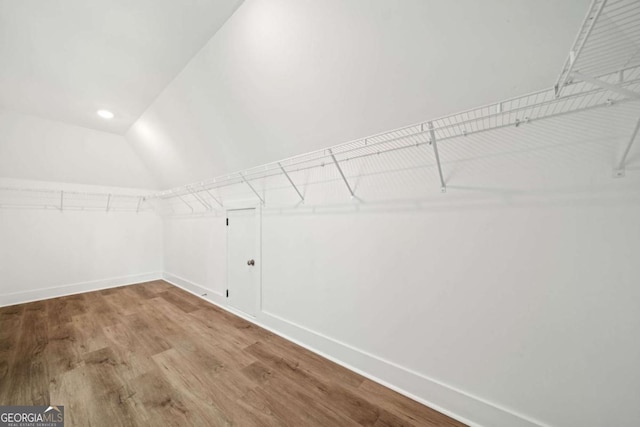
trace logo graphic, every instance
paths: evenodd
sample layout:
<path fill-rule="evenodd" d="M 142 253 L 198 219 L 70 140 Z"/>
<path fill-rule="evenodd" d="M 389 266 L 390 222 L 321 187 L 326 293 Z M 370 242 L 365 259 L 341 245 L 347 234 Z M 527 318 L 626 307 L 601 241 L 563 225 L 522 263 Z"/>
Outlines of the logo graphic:
<path fill-rule="evenodd" d="M 0 406 L 0 427 L 64 427 L 64 406 Z"/>

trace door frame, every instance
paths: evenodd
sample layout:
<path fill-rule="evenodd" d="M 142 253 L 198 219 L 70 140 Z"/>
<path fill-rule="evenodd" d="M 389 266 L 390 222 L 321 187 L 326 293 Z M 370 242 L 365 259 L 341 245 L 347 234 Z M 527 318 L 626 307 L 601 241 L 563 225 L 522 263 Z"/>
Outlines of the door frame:
<path fill-rule="evenodd" d="M 225 220 L 229 218 L 229 211 L 249 210 L 252 209 L 256 211 L 254 217 L 256 229 L 255 247 L 256 251 L 255 260 L 258 268 L 257 275 L 257 311 L 255 315 L 248 314 L 230 305 L 228 296 L 224 298 L 225 306 L 229 309 L 241 315 L 257 318 L 262 312 L 262 302 L 263 298 L 262 285 L 262 231 L 261 227 L 262 223 L 262 204 L 258 202 L 231 202 L 225 203 Z M 229 290 L 230 284 L 229 278 L 230 264 L 229 239 L 230 239 L 229 230 L 227 226 L 226 233 L 226 290 Z"/>

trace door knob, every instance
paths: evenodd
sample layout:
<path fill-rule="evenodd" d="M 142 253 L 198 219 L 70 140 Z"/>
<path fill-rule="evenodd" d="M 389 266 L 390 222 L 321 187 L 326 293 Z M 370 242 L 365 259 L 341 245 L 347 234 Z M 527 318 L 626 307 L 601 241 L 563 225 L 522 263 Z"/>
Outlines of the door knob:
<path fill-rule="evenodd" d="M 252 266 L 253 266 L 255 265 L 255 261 L 252 259 L 251 259 L 247 261 L 247 265 Z"/>

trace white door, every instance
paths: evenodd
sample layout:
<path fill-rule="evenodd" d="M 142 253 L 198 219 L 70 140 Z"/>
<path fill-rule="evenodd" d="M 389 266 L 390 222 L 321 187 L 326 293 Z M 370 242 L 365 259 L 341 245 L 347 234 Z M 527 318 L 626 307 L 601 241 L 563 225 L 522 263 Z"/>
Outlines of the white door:
<path fill-rule="evenodd" d="M 228 303 L 232 307 L 254 317 L 257 313 L 259 301 L 259 240 L 257 216 L 256 209 L 227 210 L 228 287 L 227 292 Z"/>

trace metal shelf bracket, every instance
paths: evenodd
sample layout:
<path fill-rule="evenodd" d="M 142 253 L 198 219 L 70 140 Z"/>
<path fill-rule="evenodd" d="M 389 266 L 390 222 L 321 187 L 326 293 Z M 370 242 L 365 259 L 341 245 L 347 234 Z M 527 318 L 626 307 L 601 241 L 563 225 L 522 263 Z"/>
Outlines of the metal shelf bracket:
<path fill-rule="evenodd" d="M 613 174 L 614 178 L 621 178 L 625 176 L 625 163 L 631 148 L 640 130 L 640 117 L 635 126 L 630 138 L 625 147 L 622 155 L 617 165 L 614 169 Z"/>
<path fill-rule="evenodd" d="M 282 163 L 278 162 L 278 165 L 289 182 L 291 184 L 303 203 L 304 203 L 304 198 L 303 196 L 289 175 L 281 164 Z"/>
<path fill-rule="evenodd" d="M 213 200 L 222 208 L 224 207 L 221 201 L 218 200 L 210 191 L 211 190 L 205 189 L 205 191 L 211 198 Z"/>
<path fill-rule="evenodd" d="M 356 197 L 355 196 L 354 192 L 351 187 L 342 170 L 338 162 L 331 149 L 328 149 L 329 154 L 338 170 L 347 188 L 350 193 L 352 198 Z"/>
<path fill-rule="evenodd" d="M 263 206 L 265 204 L 264 200 L 260 195 L 250 183 L 244 176 L 242 173 L 239 173 L 240 176 L 243 182 L 245 182 L 260 201 Z"/>
<path fill-rule="evenodd" d="M 444 179 L 438 151 L 436 137 L 434 128 L 431 120 L 428 124 L 430 139 L 430 143 L 433 147 L 434 154 L 438 169 L 438 172 L 441 185 L 441 192 L 444 193 L 446 192 L 446 185 Z"/>
<path fill-rule="evenodd" d="M 192 214 L 194 211 L 193 207 L 182 197 L 179 195 L 175 195 L 191 210 Z"/>
<path fill-rule="evenodd" d="M 636 100 L 640 100 L 640 93 L 638 93 L 620 86 L 608 83 L 596 78 L 577 72 L 573 72 L 573 76 L 574 76 L 584 81 L 595 85 L 607 90 L 614 92 L 631 99 Z"/>
<path fill-rule="evenodd" d="M 207 210 L 212 210 L 212 206 L 207 203 L 188 185 L 186 187 L 187 189 L 194 198 Z"/>

